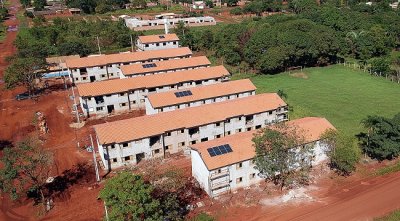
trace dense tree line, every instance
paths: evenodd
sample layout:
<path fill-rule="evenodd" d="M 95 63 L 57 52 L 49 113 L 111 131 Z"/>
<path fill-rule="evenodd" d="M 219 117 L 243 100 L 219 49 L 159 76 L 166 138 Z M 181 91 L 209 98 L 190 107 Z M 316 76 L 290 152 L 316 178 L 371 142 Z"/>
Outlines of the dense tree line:
<path fill-rule="evenodd" d="M 288 3 L 288 8 L 294 15 L 277 15 L 266 17 L 256 17 L 238 24 L 221 25 L 220 29 L 188 29 L 183 32 L 178 28 L 177 32 L 184 40 L 182 45 L 188 45 L 194 50 L 210 50 L 218 57 L 223 58 L 227 64 L 236 66 L 241 65 L 249 66 L 260 73 L 275 73 L 294 66 L 309 66 L 324 65 L 334 62 L 339 58 L 351 57 L 360 60 L 365 63 L 372 58 L 386 56 L 395 48 L 400 47 L 400 19 L 399 12 L 378 4 L 371 6 L 365 6 L 365 3 L 355 3 L 350 7 L 337 7 L 341 3 L 324 2 L 319 6 L 312 0 L 293 0 Z M 280 11 L 282 4 L 276 1 L 268 0 L 256 0 L 251 2 L 242 9 L 235 9 L 237 14 L 247 11 L 257 14 L 267 11 Z"/>
<path fill-rule="evenodd" d="M 21 30 L 15 42 L 18 49 L 18 57 L 29 57 L 44 58 L 53 55 L 69 55 L 78 54 L 82 56 L 85 56 L 92 53 L 98 53 L 97 40 L 97 36 L 99 39 L 99 43 L 102 50 L 115 50 L 128 47 L 130 46 L 130 37 L 135 34 L 127 28 L 122 21 L 118 22 L 104 21 L 69 21 L 62 19 L 55 19 L 52 25 L 39 25 L 25 30 Z"/>
<path fill-rule="evenodd" d="M 33 19 L 35 25 L 31 28 L 27 29 L 21 29 L 16 39 L 15 44 L 18 50 L 16 55 L 10 59 L 11 65 L 6 69 L 4 78 L 7 88 L 12 88 L 18 85 L 22 85 L 26 87 L 29 94 L 34 94 L 36 91 L 35 79 L 42 77 L 38 72 L 46 69 L 46 65 L 45 58 L 50 56 L 63 55 L 75 55 L 86 56 L 94 53 L 98 53 L 98 43 L 102 52 L 118 50 L 131 46 L 131 40 L 136 38 L 135 33 L 127 28 L 122 21 L 118 22 L 106 21 L 69 21 L 62 19 L 53 19 L 53 25 L 48 25 L 45 20 L 39 17 Z"/>

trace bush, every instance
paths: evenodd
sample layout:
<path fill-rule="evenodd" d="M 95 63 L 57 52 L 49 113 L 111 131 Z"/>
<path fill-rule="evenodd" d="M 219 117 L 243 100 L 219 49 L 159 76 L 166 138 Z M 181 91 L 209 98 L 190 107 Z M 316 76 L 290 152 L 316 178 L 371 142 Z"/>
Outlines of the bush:
<path fill-rule="evenodd" d="M 331 168 L 335 170 L 340 174 L 344 175 L 348 175 L 352 172 L 356 170 L 356 166 L 361 156 L 361 150 L 359 147 L 355 138 L 333 130 L 331 130 L 326 132 L 323 136 L 323 143 L 327 145 L 327 154 L 330 159 L 330 164 Z"/>
<path fill-rule="evenodd" d="M 230 14 L 235 15 L 239 15 L 243 14 L 243 10 L 239 7 L 235 8 L 231 10 L 230 9 Z"/>
<path fill-rule="evenodd" d="M 211 216 L 203 212 L 203 213 L 198 214 L 198 215 L 190 220 L 191 221 L 214 221 L 215 219 Z"/>

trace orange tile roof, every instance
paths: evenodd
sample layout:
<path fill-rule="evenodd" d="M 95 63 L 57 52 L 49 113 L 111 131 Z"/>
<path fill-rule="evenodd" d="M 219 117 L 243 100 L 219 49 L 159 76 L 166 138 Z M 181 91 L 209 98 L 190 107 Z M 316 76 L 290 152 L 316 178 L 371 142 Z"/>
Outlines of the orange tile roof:
<path fill-rule="evenodd" d="M 262 94 L 221 102 L 167 112 L 124 120 L 106 123 L 94 126 L 99 142 L 103 144 L 120 143 L 149 137 L 162 134 L 166 132 L 184 128 L 190 128 L 198 126 L 205 125 L 215 122 L 219 122 L 229 118 L 265 112 L 276 109 L 281 106 L 286 106 L 286 103 L 275 93 L 270 93 L 266 94 Z"/>
<path fill-rule="evenodd" d="M 155 59 L 161 59 L 178 57 L 187 56 L 191 56 L 192 54 L 191 50 L 187 47 L 180 47 L 182 48 L 166 49 L 161 50 L 141 51 L 135 52 L 114 54 L 86 57 L 71 59 L 67 59 L 66 62 L 68 68 L 76 68 L 89 67 L 102 66 L 112 64 L 131 62 L 137 62 L 150 60 Z"/>
<path fill-rule="evenodd" d="M 148 95 L 148 98 L 153 108 L 157 108 L 179 104 L 219 97 L 223 96 L 252 91 L 256 90 L 256 88 L 252 82 L 248 79 L 239 80 L 226 82 L 218 84 L 200 86 L 188 89 L 184 89 L 176 91 L 169 91 L 160 93 L 156 93 Z M 191 96 L 177 97 L 175 95 L 176 92 L 181 91 L 185 91 L 190 90 L 192 94 Z"/>
<path fill-rule="evenodd" d="M 255 148 L 252 139 L 256 131 L 247 131 L 249 132 L 244 132 L 209 141 L 196 144 L 191 146 L 191 149 L 195 150 L 199 153 L 208 169 L 212 170 L 237 163 L 254 158 L 255 154 Z M 295 127 L 306 139 L 307 143 L 319 140 L 321 135 L 328 129 L 336 129 L 326 118 L 312 117 L 304 117 L 306 118 L 296 119 L 285 123 Z M 228 144 L 231 146 L 232 152 L 225 154 L 211 157 L 206 149 L 218 146 L 223 145 Z"/>
<path fill-rule="evenodd" d="M 145 68 L 142 66 L 145 64 L 134 64 L 121 66 L 121 70 L 122 74 L 126 76 L 131 75 L 149 73 L 151 73 L 163 71 L 186 68 L 204 66 L 209 66 L 211 63 L 206 56 L 200 56 L 198 57 L 194 57 L 179 59 L 174 59 L 162 61 L 152 62 L 157 66 L 153 67 Z"/>
<path fill-rule="evenodd" d="M 140 36 L 138 37 L 139 41 L 143 44 L 151 43 L 164 42 L 175 41 L 179 41 L 179 39 L 177 35 L 175 34 L 163 34 L 161 35 L 154 35 Z"/>
<path fill-rule="evenodd" d="M 213 67 L 208 67 L 204 68 L 180 71 L 169 73 L 143 76 L 132 78 L 117 79 L 111 80 L 79 84 L 77 85 L 78 91 L 80 96 L 95 96 L 118 93 L 125 92 L 129 90 L 132 90 L 144 88 L 152 88 L 162 86 L 173 85 L 184 82 L 188 82 L 200 80 L 212 79 L 217 78 L 226 77 L 230 75 L 224 66 L 217 66 Z"/>

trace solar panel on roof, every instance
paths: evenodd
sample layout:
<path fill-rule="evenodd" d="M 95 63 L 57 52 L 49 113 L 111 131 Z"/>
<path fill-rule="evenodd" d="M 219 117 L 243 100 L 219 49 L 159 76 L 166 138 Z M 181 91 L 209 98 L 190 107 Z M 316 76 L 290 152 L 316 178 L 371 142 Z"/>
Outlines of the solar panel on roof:
<path fill-rule="evenodd" d="M 188 96 L 192 95 L 192 92 L 190 90 L 186 90 L 186 91 L 179 92 L 175 92 L 175 96 L 177 97 L 181 97 Z"/>
<path fill-rule="evenodd" d="M 224 144 L 226 145 L 215 146 L 217 147 L 208 148 L 207 150 L 211 157 L 212 157 L 225 154 L 232 152 L 233 152 L 229 144 Z"/>
<path fill-rule="evenodd" d="M 148 64 L 143 64 L 142 67 L 144 68 L 157 67 L 156 64 L 152 63 Z"/>
<path fill-rule="evenodd" d="M 212 148 L 208 148 L 210 149 L 207 149 L 211 157 L 216 156 L 216 154 L 215 154 L 213 149 Z"/>

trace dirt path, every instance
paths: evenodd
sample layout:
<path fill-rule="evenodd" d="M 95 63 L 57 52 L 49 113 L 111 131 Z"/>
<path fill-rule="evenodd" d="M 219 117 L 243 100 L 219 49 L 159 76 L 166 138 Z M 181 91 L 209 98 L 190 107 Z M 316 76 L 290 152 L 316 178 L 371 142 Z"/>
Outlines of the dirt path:
<path fill-rule="evenodd" d="M 392 211 L 400 208 L 400 193 L 399 189 L 400 183 L 400 172 L 380 177 L 364 178 L 365 179 L 355 178 L 347 178 L 354 180 L 350 182 L 345 179 L 344 182 L 339 184 L 332 180 L 320 185 L 322 189 L 313 194 L 314 202 L 300 203 L 289 203 L 273 206 L 265 206 L 235 207 L 227 208 L 227 212 L 219 220 L 239 221 L 244 220 L 259 221 L 263 220 L 286 221 L 317 221 L 321 220 L 328 221 L 372 221 L 374 217 L 380 217 Z"/>
<path fill-rule="evenodd" d="M 5 60 L 6 57 L 12 55 L 16 52 L 16 49 L 13 44 L 17 34 L 16 30 L 11 32 L 7 32 L 6 37 L 3 42 L 0 43 L 0 49 L 1 47 L 0 54 L 0 81 L 3 77 L 3 73 L 5 69 L 8 64 Z M 18 0 L 10 0 L 11 2 L 9 10 L 10 18 L 4 22 L 5 27 L 19 25 L 19 23 L 17 19 L 16 20 L 16 15 L 21 6 Z"/>

